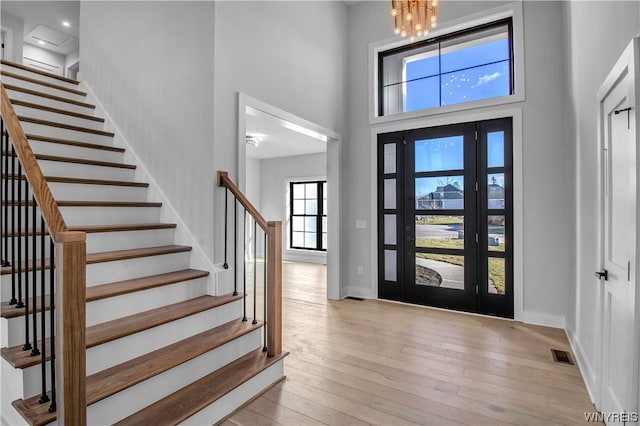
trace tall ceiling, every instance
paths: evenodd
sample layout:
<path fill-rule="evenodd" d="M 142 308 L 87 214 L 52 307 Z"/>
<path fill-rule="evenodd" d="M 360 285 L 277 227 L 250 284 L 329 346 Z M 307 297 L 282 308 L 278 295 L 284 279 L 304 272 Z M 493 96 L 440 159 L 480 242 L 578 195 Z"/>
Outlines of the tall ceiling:
<path fill-rule="evenodd" d="M 78 49 L 80 5 L 80 1 L 10 1 L 2 0 L 0 7 L 3 13 L 11 15 L 24 21 L 24 32 L 23 36 L 25 42 L 60 54 L 66 55 Z M 69 27 L 62 26 L 64 21 L 70 23 Z M 44 44 L 38 44 L 39 39 L 43 40 Z"/>

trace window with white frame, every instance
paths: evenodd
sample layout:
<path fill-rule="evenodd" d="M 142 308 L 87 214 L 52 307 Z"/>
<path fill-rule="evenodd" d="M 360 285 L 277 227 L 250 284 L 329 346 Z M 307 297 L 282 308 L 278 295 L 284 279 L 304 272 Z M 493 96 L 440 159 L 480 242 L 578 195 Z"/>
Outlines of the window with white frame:
<path fill-rule="evenodd" d="M 503 20 L 448 34 L 409 45 L 379 52 L 378 57 L 378 115 L 382 116 L 434 108 L 486 99 L 510 96 L 514 94 L 514 76 L 513 31 L 512 18 Z"/>

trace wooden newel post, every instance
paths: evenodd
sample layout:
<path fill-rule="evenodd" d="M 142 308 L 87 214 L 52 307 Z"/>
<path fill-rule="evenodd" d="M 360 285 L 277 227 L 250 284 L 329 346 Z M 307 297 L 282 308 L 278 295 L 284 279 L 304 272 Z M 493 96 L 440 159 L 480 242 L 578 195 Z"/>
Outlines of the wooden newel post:
<path fill-rule="evenodd" d="M 269 357 L 276 356 L 282 352 L 282 223 L 279 221 L 269 221 L 268 226 L 267 293 L 267 353 Z"/>
<path fill-rule="evenodd" d="M 55 309 L 56 315 L 56 334 L 55 338 L 56 358 L 55 362 L 57 383 L 57 392 L 56 399 L 58 424 L 63 425 L 83 426 L 87 425 L 86 410 L 86 310 L 85 306 L 86 296 L 86 234 L 82 232 L 60 232 L 55 235 L 55 257 L 56 279 Z"/>

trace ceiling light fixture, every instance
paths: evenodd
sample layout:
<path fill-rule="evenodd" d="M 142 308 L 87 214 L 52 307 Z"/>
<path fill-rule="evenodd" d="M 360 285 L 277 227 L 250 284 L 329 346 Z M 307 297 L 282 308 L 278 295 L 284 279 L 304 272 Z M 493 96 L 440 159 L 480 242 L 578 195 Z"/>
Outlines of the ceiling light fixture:
<path fill-rule="evenodd" d="M 404 37 L 409 36 L 412 42 L 417 37 L 424 36 L 429 33 L 429 28 L 435 28 L 437 24 L 436 9 L 440 0 L 392 0 L 392 5 L 391 14 L 394 18 L 395 30 L 395 34 Z"/>
<path fill-rule="evenodd" d="M 38 40 L 38 44 L 43 45 L 47 44 L 46 43 L 46 42 L 42 40 Z"/>
<path fill-rule="evenodd" d="M 256 147 L 259 147 L 260 143 L 261 141 L 262 143 L 262 137 L 254 135 L 246 135 L 246 144 Z"/>
<path fill-rule="evenodd" d="M 65 20 L 66 21 L 62 21 L 62 25 L 65 27 L 71 27 L 71 23 L 70 22 Z"/>

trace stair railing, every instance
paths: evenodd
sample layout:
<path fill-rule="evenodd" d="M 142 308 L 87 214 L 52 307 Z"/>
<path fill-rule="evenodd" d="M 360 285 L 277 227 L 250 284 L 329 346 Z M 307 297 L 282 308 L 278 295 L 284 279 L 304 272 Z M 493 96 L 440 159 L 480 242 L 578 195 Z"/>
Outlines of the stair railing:
<path fill-rule="evenodd" d="M 56 412 L 58 424 L 86 425 L 86 348 L 85 344 L 86 236 L 84 232 L 69 231 L 25 134 L 3 84 L 0 82 L 1 101 L 0 116 L 1 151 L 0 166 L 2 170 L 0 221 L 3 236 L 0 245 L 3 276 L 11 275 L 11 305 L 24 310 L 25 336 L 24 351 L 29 351 L 29 356 L 40 356 L 42 393 L 39 402 L 43 404 L 49 403 L 48 412 Z M 49 269 L 49 294 L 45 295 L 46 269 Z M 49 379 L 47 383 L 46 359 L 51 359 Z M 46 338 L 47 322 L 50 338 Z M 46 240 L 46 234 L 50 236 L 49 245 Z M 44 258 L 49 250 L 49 259 Z M 39 221 L 37 209 L 41 212 Z"/>
<path fill-rule="evenodd" d="M 233 182 L 226 171 L 218 171 L 218 185 L 225 188 L 225 254 L 224 265 L 225 269 L 229 268 L 228 259 L 228 193 L 232 194 L 234 198 L 233 214 L 234 282 L 234 294 L 238 294 L 237 242 L 238 232 L 238 204 L 244 209 L 244 226 L 243 239 L 245 258 L 243 262 L 243 321 L 247 321 L 251 313 L 247 309 L 247 255 L 253 255 L 252 287 L 253 317 L 253 323 L 257 324 L 257 306 L 259 297 L 257 285 L 258 278 L 257 257 L 258 234 L 257 227 L 261 229 L 264 234 L 265 261 L 263 267 L 263 313 L 265 325 L 264 330 L 264 350 L 270 358 L 282 353 L 282 223 L 278 221 L 266 221 L 263 217 Z M 247 248 L 249 242 L 252 247 Z"/>

